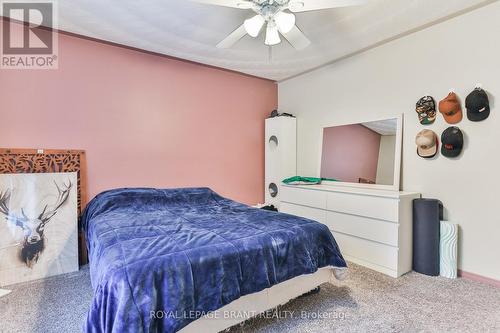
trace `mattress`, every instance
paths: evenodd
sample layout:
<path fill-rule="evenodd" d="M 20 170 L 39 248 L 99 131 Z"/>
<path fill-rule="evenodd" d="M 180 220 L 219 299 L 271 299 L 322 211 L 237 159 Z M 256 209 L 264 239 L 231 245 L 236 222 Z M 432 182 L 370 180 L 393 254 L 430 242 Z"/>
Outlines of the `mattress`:
<path fill-rule="evenodd" d="M 301 275 L 314 273 L 320 268 L 328 266 L 342 268 L 347 267 L 332 234 L 325 225 L 307 219 L 281 213 L 257 209 L 222 197 L 208 188 L 167 189 L 118 189 L 101 193 L 89 203 L 82 217 L 82 226 L 85 232 L 89 254 L 91 281 L 95 294 L 84 325 L 85 332 L 176 332 L 198 318 L 243 296 L 261 291 L 272 286 Z"/>

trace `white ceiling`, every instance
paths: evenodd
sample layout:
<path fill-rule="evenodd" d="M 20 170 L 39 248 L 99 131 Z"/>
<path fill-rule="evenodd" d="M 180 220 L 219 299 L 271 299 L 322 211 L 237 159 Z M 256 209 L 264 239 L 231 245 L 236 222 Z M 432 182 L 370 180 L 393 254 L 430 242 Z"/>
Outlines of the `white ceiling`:
<path fill-rule="evenodd" d="M 360 124 L 362 125 L 381 135 L 396 135 L 397 131 L 397 119 L 393 118 L 395 119 L 389 119 L 364 123 Z"/>
<path fill-rule="evenodd" d="M 59 28 L 66 31 L 147 50 L 279 81 L 298 74 L 375 44 L 486 2 L 492 0 L 368 0 L 367 4 L 362 6 L 301 13 L 297 14 L 297 24 L 313 43 L 304 51 L 296 51 L 285 41 L 272 48 L 271 59 L 268 47 L 263 44 L 262 36 L 256 39 L 246 36 L 231 49 L 221 50 L 214 46 L 241 24 L 243 20 L 253 15 L 252 11 L 199 4 L 184 0 L 56 0 L 59 4 Z"/>

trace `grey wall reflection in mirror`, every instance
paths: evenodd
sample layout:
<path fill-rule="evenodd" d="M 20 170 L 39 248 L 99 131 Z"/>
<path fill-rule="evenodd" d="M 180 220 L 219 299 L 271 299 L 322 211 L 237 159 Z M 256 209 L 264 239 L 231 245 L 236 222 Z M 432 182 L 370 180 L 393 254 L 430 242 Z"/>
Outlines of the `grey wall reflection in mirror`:
<path fill-rule="evenodd" d="M 393 185 L 394 181 L 395 154 L 396 150 L 397 118 L 385 120 L 324 128 L 321 161 L 321 177 L 332 178 L 343 182 L 388 185 Z"/>

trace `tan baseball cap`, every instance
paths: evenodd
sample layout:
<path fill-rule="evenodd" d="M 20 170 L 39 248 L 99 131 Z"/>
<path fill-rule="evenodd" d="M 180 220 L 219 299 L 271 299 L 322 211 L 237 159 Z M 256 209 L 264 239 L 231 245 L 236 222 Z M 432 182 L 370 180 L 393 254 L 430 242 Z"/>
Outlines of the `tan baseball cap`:
<path fill-rule="evenodd" d="M 446 122 L 450 124 L 455 124 L 461 121 L 463 116 L 460 102 L 457 96 L 454 92 L 450 92 L 448 96 L 444 99 L 439 102 L 439 110 L 442 114 Z"/>
<path fill-rule="evenodd" d="M 427 158 L 431 158 L 435 156 L 438 150 L 439 140 L 437 134 L 431 130 L 425 129 L 418 133 L 416 137 L 417 153 L 420 157 Z"/>

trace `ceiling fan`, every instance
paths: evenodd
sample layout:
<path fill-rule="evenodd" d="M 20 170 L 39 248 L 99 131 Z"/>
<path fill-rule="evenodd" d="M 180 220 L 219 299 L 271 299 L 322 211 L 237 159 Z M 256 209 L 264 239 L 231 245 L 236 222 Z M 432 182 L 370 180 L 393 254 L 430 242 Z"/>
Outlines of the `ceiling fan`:
<path fill-rule="evenodd" d="M 367 1 L 365 0 L 190 0 L 198 3 L 230 7 L 241 9 L 252 9 L 257 15 L 244 21 L 245 22 L 217 45 L 218 48 L 229 48 L 237 42 L 247 34 L 254 38 L 258 36 L 265 24 L 266 28 L 265 44 L 270 46 L 279 44 L 281 41 L 280 34 L 297 50 L 303 49 L 310 45 L 310 41 L 296 25 L 296 18 L 293 13 L 359 5 Z"/>

